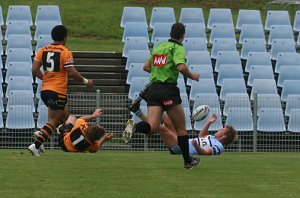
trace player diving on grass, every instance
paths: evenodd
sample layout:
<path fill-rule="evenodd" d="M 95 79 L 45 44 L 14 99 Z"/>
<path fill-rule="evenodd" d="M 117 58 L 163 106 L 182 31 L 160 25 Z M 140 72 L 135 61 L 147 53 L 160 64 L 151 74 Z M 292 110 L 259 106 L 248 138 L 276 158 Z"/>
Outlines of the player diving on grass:
<path fill-rule="evenodd" d="M 103 114 L 102 109 L 96 109 L 92 115 L 83 116 L 77 119 L 74 115 L 70 115 L 64 125 L 59 127 L 59 145 L 63 151 L 68 152 L 89 152 L 93 153 L 98 151 L 106 141 L 108 141 L 112 139 L 114 135 L 113 133 L 107 133 L 105 128 L 99 125 L 93 124 L 95 125 L 89 125 L 88 120 L 95 119 Z M 39 131 L 34 133 L 38 136 Z"/>
<path fill-rule="evenodd" d="M 219 130 L 213 135 L 209 135 L 208 131 L 211 124 L 215 122 L 217 118 L 216 114 L 213 114 L 204 125 L 196 138 L 191 138 L 188 140 L 189 144 L 189 155 L 219 155 L 224 152 L 224 147 L 234 142 L 237 138 L 237 132 L 231 125 L 227 125 L 223 128 Z M 168 116 L 165 113 L 162 118 L 162 122 L 164 126 L 168 129 L 163 132 L 157 131 L 160 135 L 166 146 L 170 151 L 170 154 L 178 155 L 182 153 L 178 144 L 177 138 L 174 126 L 172 122 Z M 135 114 L 140 118 L 145 121 L 147 121 L 147 116 L 141 111 L 140 107 L 140 103 L 142 99 L 146 99 L 146 92 L 145 90 L 141 92 L 139 97 L 130 105 L 129 110 Z M 135 123 L 131 118 L 128 122 L 123 134 L 123 138 L 126 144 L 130 142 L 133 134 Z"/>

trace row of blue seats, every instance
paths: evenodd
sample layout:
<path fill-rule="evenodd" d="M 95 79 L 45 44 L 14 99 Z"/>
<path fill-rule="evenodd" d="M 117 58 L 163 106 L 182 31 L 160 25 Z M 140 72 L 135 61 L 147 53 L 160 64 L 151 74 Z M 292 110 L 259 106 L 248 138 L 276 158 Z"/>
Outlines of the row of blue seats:
<path fill-rule="evenodd" d="M 60 13 L 59 6 L 55 5 L 41 5 L 37 6 L 36 14 L 35 18 L 34 23 L 33 23 L 30 6 L 22 5 L 12 5 L 8 7 L 7 15 L 5 21 L 4 19 L 1 4 L 0 6 L 0 25 L 4 25 L 9 26 L 10 22 L 21 21 L 26 21 L 30 27 L 31 26 L 33 25 L 38 26 L 40 22 L 41 23 L 45 22 L 46 21 L 52 21 L 61 24 L 61 17 Z"/>
<path fill-rule="evenodd" d="M 202 8 L 181 8 L 180 16 L 179 17 L 179 21 L 185 24 L 190 23 L 199 23 L 208 28 L 209 29 L 213 29 L 214 24 L 229 24 L 234 25 L 231 9 L 223 8 L 213 8 L 209 10 L 209 14 L 207 22 L 207 26 L 204 17 Z M 152 10 L 149 26 L 153 29 L 156 23 L 175 23 L 176 19 L 174 9 L 171 7 L 154 7 Z M 128 22 L 139 22 L 143 23 L 148 26 L 145 10 L 143 7 L 124 7 L 121 20 L 120 26 L 124 28 Z M 270 30 L 273 25 L 291 25 L 291 21 L 290 19 L 289 12 L 285 10 L 269 10 L 267 13 L 265 22 L 264 27 L 265 30 Z M 235 27 L 236 29 L 241 30 L 244 24 L 254 24 L 261 25 L 263 24 L 261 15 L 260 10 L 249 10 L 241 9 L 239 11 Z M 300 28 L 300 11 L 296 11 L 294 18 L 293 26 L 293 30 L 299 32 Z"/>

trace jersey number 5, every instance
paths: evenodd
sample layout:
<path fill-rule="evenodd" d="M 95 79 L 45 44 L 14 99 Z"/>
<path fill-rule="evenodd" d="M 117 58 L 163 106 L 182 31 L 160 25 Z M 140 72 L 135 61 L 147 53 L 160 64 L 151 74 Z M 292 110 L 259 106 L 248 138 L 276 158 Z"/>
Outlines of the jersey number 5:
<path fill-rule="evenodd" d="M 55 71 L 54 72 L 60 71 L 60 53 L 56 52 L 44 52 L 43 55 L 43 64 L 44 70 L 46 70 L 51 72 Z"/>

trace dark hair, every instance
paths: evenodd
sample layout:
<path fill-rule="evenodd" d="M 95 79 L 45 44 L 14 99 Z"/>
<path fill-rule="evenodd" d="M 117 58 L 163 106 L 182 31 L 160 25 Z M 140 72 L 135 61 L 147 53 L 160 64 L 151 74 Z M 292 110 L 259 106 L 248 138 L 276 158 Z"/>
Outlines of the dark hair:
<path fill-rule="evenodd" d="M 54 41 L 59 41 L 59 42 L 64 40 L 65 37 L 66 39 L 68 32 L 65 26 L 61 25 L 58 25 L 54 27 L 51 32 L 51 36 Z"/>
<path fill-rule="evenodd" d="M 105 128 L 101 126 L 97 125 L 95 125 L 90 127 L 89 127 L 87 131 L 87 134 L 86 134 L 88 138 L 91 142 L 95 142 L 99 140 L 100 140 L 100 139 L 106 132 Z"/>
<path fill-rule="evenodd" d="M 173 39 L 179 40 L 185 33 L 185 26 L 181 23 L 174 23 L 171 28 L 170 37 Z"/>
<path fill-rule="evenodd" d="M 224 142 L 224 145 L 228 145 L 234 142 L 235 140 L 236 142 L 237 136 L 237 132 L 231 125 L 227 125 L 224 127 L 228 129 L 226 133 L 225 132 L 226 138 Z"/>

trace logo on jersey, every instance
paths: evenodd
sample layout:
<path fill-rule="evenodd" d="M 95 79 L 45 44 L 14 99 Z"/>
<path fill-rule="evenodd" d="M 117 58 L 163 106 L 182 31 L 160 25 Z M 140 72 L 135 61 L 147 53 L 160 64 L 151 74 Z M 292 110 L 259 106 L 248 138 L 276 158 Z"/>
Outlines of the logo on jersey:
<path fill-rule="evenodd" d="M 173 101 L 171 100 L 166 100 L 163 102 L 165 106 L 169 106 L 173 105 Z"/>
<path fill-rule="evenodd" d="M 163 54 L 156 54 L 154 55 L 153 56 L 153 65 L 156 66 L 160 66 L 158 67 L 165 66 L 167 62 L 167 55 Z"/>

